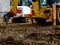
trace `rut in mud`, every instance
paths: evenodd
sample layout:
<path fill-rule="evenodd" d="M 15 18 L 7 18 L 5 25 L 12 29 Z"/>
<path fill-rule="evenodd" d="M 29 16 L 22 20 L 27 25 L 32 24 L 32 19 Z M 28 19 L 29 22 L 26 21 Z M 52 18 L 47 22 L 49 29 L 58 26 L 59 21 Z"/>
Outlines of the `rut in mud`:
<path fill-rule="evenodd" d="M 55 30 L 52 25 L 46 26 L 48 25 L 41 25 L 35 24 L 31 25 L 31 24 L 17 23 L 13 24 L 15 23 L 11 24 L 8 24 L 7 28 L 6 26 L 5 28 L 3 24 L 0 25 L 0 44 L 3 45 L 59 45 L 60 43 L 60 29 L 56 28 L 57 29 L 59 30 L 56 30 L 56 34 L 55 35 Z M 58 27 L 60 27 L 59 25 Z"/>

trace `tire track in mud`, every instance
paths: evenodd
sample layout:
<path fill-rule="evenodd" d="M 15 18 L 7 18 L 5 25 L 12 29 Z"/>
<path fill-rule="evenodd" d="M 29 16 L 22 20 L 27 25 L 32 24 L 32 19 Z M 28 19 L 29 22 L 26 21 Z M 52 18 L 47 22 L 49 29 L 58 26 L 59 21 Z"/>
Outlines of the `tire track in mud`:
<path fill-rule="evenodd" d="M 33 24 L 34 25 L 21 23 L 16 24 L 18 23 L 14 24 L 8 24 L 7 28 L 6 28 L 2 25 L 4 24 L 0 25 L 0 40 L 2 43 L 1 44 L 7 45 L 7 43 L 5 42 L 8 42 L 8 45 L 11 41 L 14 45 L 20 44 L 18 45 L 54 45 L 54 44 L 58 45 L 60 42 L 59 43 L 60 37 L 59 39 L 60 35 L 60 34 L 56 34 L 56 38 L 55 35 L 55 31 L 52 26 L 53 25 L 45 26 L 47 25 L 43 25 Z M 7 38 L 12 38 L 10 40 Z M 59 32 L 58 30 L 57 33 Z M 7 41 L 5 40 L 9 40 Z M 3 33 L 3 31 L 4 31 L 4 32 Z M 2 42 L 2 40 L 3 40 L 3 41 Z"/>

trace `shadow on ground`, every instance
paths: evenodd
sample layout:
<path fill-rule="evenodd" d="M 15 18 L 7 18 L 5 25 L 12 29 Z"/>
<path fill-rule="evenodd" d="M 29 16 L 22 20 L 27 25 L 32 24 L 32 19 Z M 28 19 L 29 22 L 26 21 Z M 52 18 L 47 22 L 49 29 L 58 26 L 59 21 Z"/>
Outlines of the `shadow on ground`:
<path fill-rule="evenodd" d="M 42 24 L 38 23 L 38 25 L 46 26 L 49 26 L 53 24 L 52 22 L 47 22 Z"/>

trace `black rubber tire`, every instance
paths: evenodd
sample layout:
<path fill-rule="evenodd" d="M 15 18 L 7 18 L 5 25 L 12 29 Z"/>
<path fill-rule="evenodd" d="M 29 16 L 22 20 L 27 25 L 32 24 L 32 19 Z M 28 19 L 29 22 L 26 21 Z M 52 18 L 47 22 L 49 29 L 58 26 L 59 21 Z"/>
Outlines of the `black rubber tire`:
<path fill-rule="evenodd" d="M 45 24 L 46 23 L 46 19 L 42 18 L 35 18 L 35 21 L 39 24 Z"/>

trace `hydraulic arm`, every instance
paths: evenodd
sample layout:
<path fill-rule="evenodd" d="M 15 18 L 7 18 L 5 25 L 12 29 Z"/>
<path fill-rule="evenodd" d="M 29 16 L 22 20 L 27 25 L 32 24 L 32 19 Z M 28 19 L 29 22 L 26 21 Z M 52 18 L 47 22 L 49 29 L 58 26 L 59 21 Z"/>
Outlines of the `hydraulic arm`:
<path fill-rule="evenodd" d="M 17 10 L 18 0 L 10 0 L 11 4 L 11 6 L 10 4 L 11 8 L 9 12 L 3 16 L 3 20 L 6 27 L 10 18 L 16 15 L 17 11 L 15 10 Z"/>

